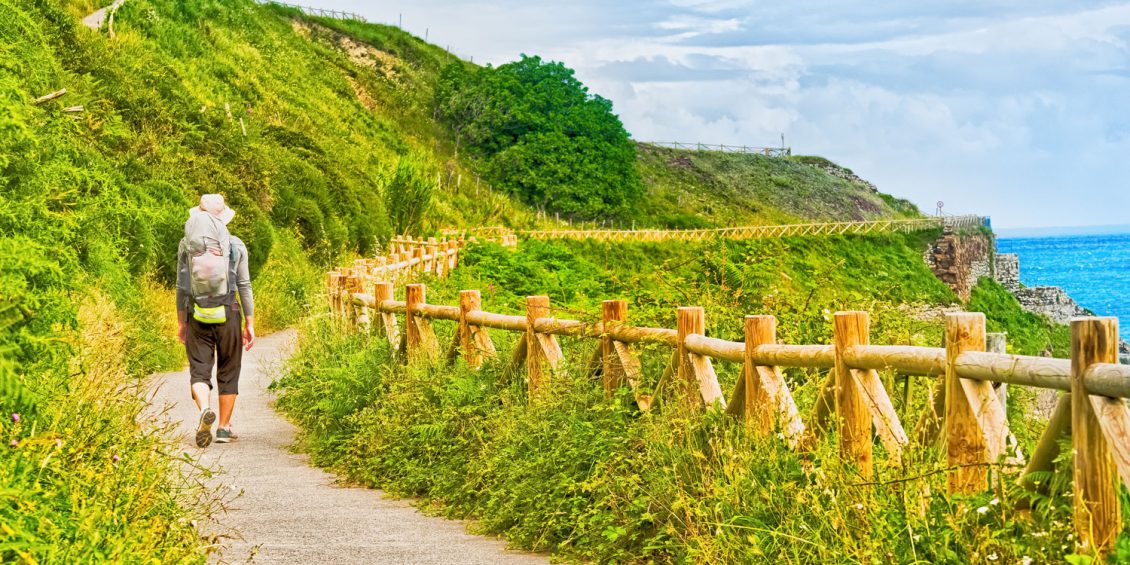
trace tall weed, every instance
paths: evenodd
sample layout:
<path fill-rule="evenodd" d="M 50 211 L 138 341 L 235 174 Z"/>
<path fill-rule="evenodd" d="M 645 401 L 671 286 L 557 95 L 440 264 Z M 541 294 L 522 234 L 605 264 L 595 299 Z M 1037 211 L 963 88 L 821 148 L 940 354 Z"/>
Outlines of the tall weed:
<path fill-rule="evenodd" d="M 194 522 L 204 518 L 210 494 L 193 485 L 194 481 L 180 480 L 181 466 L 168 432 L 156 423 L 143 401 L 144 382 L 129 374 L 120 357 L 132 353 L 127 323 L 106 296 L 95 294 L 79 307 L 79 330 L 68 335 L 74 356 L 65 371 L 42 371 L 36 390 L 47 401 L 26 412 L 5 412 L 0 428 L 3 453 L 0 457 L 0 561 L 34 563 L 131 563 L 152 562 L 205 563 L 207 542 L 199 537 Z"/>
<path fill-rule="evenodd" d="M 472 519 L 478 532 L 501 534 L 518 547 L 555 552 L 569 559 L 605 562 L 758 563 L 766 562 L 1033 563 L 1056 561 L 1073 554 L 1070 472 L 1049 476 L 1050 491 L 1034 499 L 1015 486 L 1016 468 L 1001 467 L 984 493 L 971 497 L 947 497 L 945 459 L 932 447 L 910 448 L 898 465 L 876 447 L 876 476 L 863 478 L 852 465 L 839 464 L 834 434 L 807 452 L 792 451 L 779 436 L 757 437 L 745 425 L 714 410 L 687 410 L 672 402 L 641 414 L 625 389 L 608 398 L 575 360 L 588 358 L 593 342 L 563 341 L 567 362 L 552 378 L 552 391 L 531 403 L 524 393 L 523 374 L 508 375 L 501 359 L 475 371 L 461 364 L 402 366 L 383 338 L 343 333 L 330 319 L 318 319 L 305 328 L 302 348 L 279 383 L 281 408 L 304 427 L 303 444 L 317 460 L 359 482 L 397 494 L 422 497 L 424 507 L 453 517 Z M 810 406 L 815 387 L 799 386 L 793 390 L 802 406 Z M 1035 501 L 1027 514 L 1013 510 L 1022 499 Z"/>

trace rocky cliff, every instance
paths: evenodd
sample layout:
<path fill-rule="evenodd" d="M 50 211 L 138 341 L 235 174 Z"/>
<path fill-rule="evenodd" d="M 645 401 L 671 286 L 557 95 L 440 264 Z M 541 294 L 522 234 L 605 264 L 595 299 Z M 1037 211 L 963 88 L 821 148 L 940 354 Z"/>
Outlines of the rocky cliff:
<path fill-rule="evenodd" d="M 995 250 L 995 243 L 991 237 L 983 234 L 963 235 L 952 233 L 945 233 L 931 244 L 924 256 L 926 262 L 937 277 L 951 287 L 963 302 L 969 300 L 971 290 L 980 278 L 993 276 L 993 254 Z"/>

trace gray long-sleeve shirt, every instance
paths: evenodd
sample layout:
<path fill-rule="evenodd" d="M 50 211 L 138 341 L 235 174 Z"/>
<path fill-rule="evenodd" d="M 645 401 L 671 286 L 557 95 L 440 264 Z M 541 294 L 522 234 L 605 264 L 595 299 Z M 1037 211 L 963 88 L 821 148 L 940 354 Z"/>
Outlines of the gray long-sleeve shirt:
<path fill-rule="evenodd" d="M 245 319 L 254 315 L 254 301 L 249 272 L 247 247 L 239 238 L 231 236 L 231 258 L 228 277 L 229 292 L 237 292 Z M 178 255 L 177 279 L 176 284 L 176 303 L 178 311 L 185 311 L 191 306 L 192 300 L 190 289 L 190 275 L 188 271 L 188 258 L 186 252 L 182 251 Z"/>

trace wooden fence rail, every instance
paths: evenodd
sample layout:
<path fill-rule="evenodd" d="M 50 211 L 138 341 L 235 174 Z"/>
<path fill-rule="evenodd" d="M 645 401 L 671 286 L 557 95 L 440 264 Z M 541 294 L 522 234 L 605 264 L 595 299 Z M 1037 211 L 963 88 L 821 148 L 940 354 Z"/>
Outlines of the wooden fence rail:
<path fill-rule="evenodd" d="M 936 229 L 955 230 L 976 229 L 987 225 L 986 217 L 972 215 L 864 221 L 768 225 L 694 229 L 645 229 L 615 230 L 603 229 L 523 230 L 514 231 L 500 226 L 474 228 L 463 230 L 449 229 L 442 231 L 446 236 L 459 237 L 466 235 L 500 243 L 505 246 L 517 246 L 519 236 L 535 239 L 591 239 L 601 241 L 655 241 L 774 238 L 801 236 L 825 236 L 851 234 L 886 233 L 911 233 L 919 231 Z M 394 243 L 408 245 L 423 245 L 424 240 L 407 236 L 394 239 Z"/>
<path fill-rule="evenodd" d="M 1030 473 L 1052 470 L 1060 438 L 1070 436 L 1074 446 L 1075 526 L 1081 551 L 1109 551 L 1121 528 L 1117 481 L 1130 482 L 1130 412 L 1124 399 L 1130 396 L 1130 367 L 1117 364 L 1118 331 L 1116 318 L 1079 318 L 1072 322 L 1072 359 L 1056 359 L 986 352 L 985 317 L 979 313 L 956 313 L 945 316 L 946 348 L 869 344 L 870 322 L 868 312 L 837 312 L 833 319 L 833 345 L 778 344 L 774 316 L 746 316 L 744 341 L 730 341 L 706 336 L 703 308 L 678 308 L 676 329 L 632 326 L 627 323 L 627 302 L 617 300 L 604 301 L 600 323 L 554 318 L 548 297 L 528 296 L 525 315 L 510 315 L 481 311 L 478 290 L 461 291 L 459 307 L 427 304 L 423 284 L 408 284 L 404 301 L 392 300 L 392 281 L 373 282 L 373 293 L 365 292 L 357 275 L 330 274 L 330 303 L 335 313 L 369 332 L 369 311 L 382 320 L 371 327 L 410 363 L 443 357 L 430 323 L 442 320 L 458 324 L 445 358 L 449 364 L 461 357 L 474 368 L 498 354 L 486 329 L 521 333 L 507 372 L 525 369 L 530 402 L 537 402 L 563 361 L 557 337 L 598 340 L 585 370 L 600 377 L 608 394 L 625 384 L 631 388 L 641 410 L 653 409 L 670 383 L 678 393 L 669 402 L 718 407 L 766 435 L 778 429 L 790 446 L 804 450 L 835 424 L 841 457 L 868 478 L 873 472 L 873 440 L 876 436 L 891 460 L 898 462 L 910 439 L 876 371 L 889 369 L 905 375 L 937 376 L 942 380 L 934 387 L 934 410 L 919 423 L 915 441 L 933 442 L 939 434 L 945 441 L 951 493 L 983 492 L 988 487 L 990 466 L 1003 462 L 1023 463 L 992 382 L 1061 390 L 1060 405 L 1020 477 L 1020 483 L 1035 489 Z M 782 372 L 782 367 L 830 368 L 811 415 L 802 419 Z M 631 347 L 642 342 L 672 347 L 672 356 L 655 389 L 644 390 L 640 361 Z M 720 389 L 713 362 L 739 363 L 742 373 L 729 397 Z M 364 274 L 371 279 L 388 271 L 414 267 L 431 255 L 378 265 Z M 405 331 L 398 329 L 396 315 L 403 315 Z"/>
<path fill-rule="evenodd" d="M 386 255 L 373 258 L 356 259 L 352 267 L 342 267 L 327 273 L 326 282 L 332 311 L 339 315 L 350 313 L 354 315 L 352 321 L 368 328 L 372 321 L 369 316 L 370 309 L 378 316 L 378 329 L 382 328 L 386 331 L 395 327 L 395 314 L 407 312 L 405 304 L 392 301 L 394 285 L 413 280 L 422 273 L 444 278 L 457 266 L 460 252 L 465 242 L 455 240 L 446 240 L 411 246 L 392 245 L 392 250 Z M 372 289 L 372 295 L 366 295 L 375 305 L 360 312 L 352 310 L 350 296 L 354 294 L 361 295 L 367 288 Z"/>
<path fill-rule="evenodd" d="M 522 235 L 534 239 L 590 239 L 604 241 L 653 241 L 774 238 L 800 236 L 820 236 L 877 233 L 909 233 L 932 229 L 965 229 L 985 225 L 985 218 L 978 216 L 952 216 L 889 220 L 795 224 L 676 230 L 652 229 L 630 230 L 550 230 L 518 231 Z"/>

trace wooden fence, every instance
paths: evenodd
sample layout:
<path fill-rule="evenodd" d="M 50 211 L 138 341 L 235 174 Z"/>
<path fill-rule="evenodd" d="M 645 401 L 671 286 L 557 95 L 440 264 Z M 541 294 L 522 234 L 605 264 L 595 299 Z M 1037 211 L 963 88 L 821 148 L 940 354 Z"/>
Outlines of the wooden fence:
<path fill-rule="evenodd" d="M 743 145 L 710 144 L 698 143 L 664 142 L 641 142 L 641 144 L 674 149 L 698 151 L 712 151 L 732 153 L 755 154 L 759 154 L 774 157 L 784 157 L 791 156 L 791 147 L 758 147 Z"/>
<path fill-rule="evenodd" d="M 605 241 L 645 241 L 743 239 L 878 233 L 906 233 L 941 228 L 951 230 L 984 226 L 984 218 L 979 216 L 951 216 L 892 220 L 772 225 L 680 230 L 647 229 L 641 230 L 558 230 L 524 231 L 518 232 L 532 239 L 591 239 Z"/>
<path fill-rule="evenodd" d="M 262 3 L 271 4 L 292 8 L 300 11 L 304 14 L 310 16 L 347 20 L 354 20 L 362 22 L 368 22 L 365 17 L 357 13 L 312 7 L 270 0 L 261 0 Z"/>
<path fill-rule="evenodd" d="M 462 290 L 458 306 L 428 304 L 424 284 L 407 284 L 404 301 L 393 300 L 394 282 L 370 270 L 371 292 L 358 274 L 330 273 L 330 299 L 333 312 L 365 331 L 372 329 L 410 362 L 439 360 L 443 353 L 430 324 L 441 319 L 458 325 L 444 360 L 451 364 L 461 357 L 474 368 L 498 354 L 487 329 L 521 333 L 509 362 L 508 373 L 524 369 L 530 400 L 536 402 L 564 358 L 557 337 L 594 339 L 598 342 L 585 367 L 610 393 L 625 384 L 631 387 L 641 411 L 655 407 L 671 382 L 679 392 L 674 401 L 699 406 L 716 406 L 765 435 L 778 429 L 791 447 L 807 450 L 834 424 L 841 458 L 858 466 L 862 476 L 872 477 L 873 439 L 875 435 L 895 462 L 911 441 L 877 372 L 889 368 L 905 375 L 935 376 L 941 380 L 913 438 L 917 442 L 945 441 L 949 490 L 954 494 L 985 491 L 992 466 L 1003 461 L 1021 465 L 1024 457 L 1010 438 L 1008 423 L 993 382 L 1061 390 L 1056 410 L 1020 477 L 1021 484 L 1038 490 L 1031 473 L 1052 470 L 1062 437 L 1070 437 L 1074 448 L 1075 526 L 1081 550 L 1108 551 L 1121 528 L 1117 487 L 1130 479 L 1130 410 L 1123 399 L 1130 397 L 1130 367 L 1117 364 L 1118 331 L 1116 318 L 1079 318 L 1072 322 L 1072 359 L 1056 359 L 986 352 L 985 317 L 980 313 L 956 313 L 945 316 L 945 348 L 869 344 L 870 317 L 866 311 L 836 312 L 833 345 L 795 345 L 778 343 L 774 316 L 756 315 L 744 318 L 744 341 L 728 341 L 706 336 L 703 307 L 678 307 L 676 329 L 627 325 L 627 302 L 620 300 L 604 300 L 599 324 L 553 317 L 548 296 L 527 296 L 524 315 L 482 312 L 479 290 Z M 811 414 L 802 419 L 782 372 L 785 367 L 830 369 Z M 672 348 L 670 360 L 654 390 L 643 389 L 640 360 L 632 348 L 638 344 L 658 344 Z M 741 375 L 729 397 L 722 392 L 712 364 L 717 361 L 741 364 Z M 403 315 L 403 332 L 399 329 L 397 315 Z"/>
<path fill-rule="evenodd" d="M 507 246 L 517 246 L 519 236 L 542 240 L 555 239 L 590 239 L 602 241 L 652 241 L 775 238 L 799 236 L 821 236 L 878 233 L 909 233 L 940 228 L 949 231 L 976 229 L 987 225 L 986 217 L 972 215 L 889 220 L 794 224 L 675 230 L 655 229 L 610 230 L 606 229 L 524 230 L 515 231 L 501 226 L 480 227 L 462 230 L 446 229 L 442 233 L 451 237 L 468 235 Z M 396 238 L 392 241 L 420 245 L 422 240 L 414 240 L 410 237 Z"/>
<path fill-rule="evenodd" d="M 374 258 L 357 259 L 351 267 L 342 267 L 327 273 L 327 286 L 331 303 L 335 312 L 342 311 L 346 304 L 346 297 L 351 293 L 360 293 L 375 280 L 386 281 L 390 284 L 400 284 L 414 279 L 421 274 L 429 274 L 439 277 L 447 276 L 457 266 L 460 252 L 465 243 L 460 240 L 446 240 L 441 242 L 431 238 L 432 242 L 424 242 L 420 245 L 393 244 L 392 249 L 388 254 Z"/>
<path fill-rule="evenodd" d="M 409 235 L 395 237 L 390 240 L 390 246 L 394 251 L 405 252 L 415 247 L 427 247 L 435 245 L 441 248 L 451 245 L 460 248 L 464 247 L 469 243 L 477 243 L 480 239 L 497 243 L 507 247 L 516 247 L 518 243 L 518 236 L 512 232 L 487 232 L 482 235 L 473 235 L 464 238 L 461 232 L 445 231 L 445 236 L 441 238 L 432 237 L 426 238 L 415 238 Z"/>

